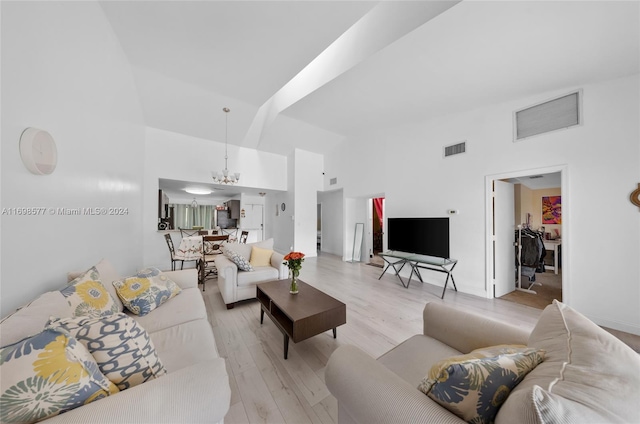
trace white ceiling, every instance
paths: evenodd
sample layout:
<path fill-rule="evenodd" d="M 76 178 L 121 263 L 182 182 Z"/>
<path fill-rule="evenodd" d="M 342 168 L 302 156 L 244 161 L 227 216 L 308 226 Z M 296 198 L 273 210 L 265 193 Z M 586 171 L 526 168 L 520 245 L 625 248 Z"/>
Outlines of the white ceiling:
<path fill-rule="evenodd" d="M 507 179 L 506 181 L 515 184 L 521 184 L 527 187 L 532 190 L 546 189 L 553 188 L 561 188 L 561 172 L 554 172 L 556 173 L 544 174 L 539 174 L 520 177 Z"/>
<path fill-rule="evenodd" d="M 169 203 L 188 204 L 195 198 L 199 204 L 220 205 L 230 199 L 242 193 L 246 195 L 258 196 L 261 192 L 267 194 L 276 192 L 271 190 L 253 188 L 230 185 L 222 185 L 190 182 L 184 181 L 160 178 L 159 181 L 159 189 L 163 190 L 163 193 L 169 197 Z M 205 189 L 211 190 L 211 194 L 192 194 L 185 191 L 188 188 Z"/>
<path fill-rule="evenodd" d="M 362 29 L 361 40 L 350 48 L 367 52 L 298 100 L 289 103 L 259 131 L 257 149 L 286 155 L 295 147 L 325 154 L 350 137 L 390 127 L 416 122 L 544 92 L 632 74 L 640 72 L 639 2 L 635 1 L 464 1 L 425 16 L 417 26 L 414 9 L 428 3 L 435 8 L 436 2 L 394 1 L 398 13 L 388 14 L 382 22 Z M 380 2 L 360 1 L 106 1 L 100 3 L 133 68 L 146 122 L 151 127 L 224 142 L 224 105 L 232 109 L 229 119 L 229 143 L 243 145 L 250 127 L 265 108 L 266 102 L 360 19 L 373 16 Z M 366 40 L 379 43 L 374 49 Z"/>

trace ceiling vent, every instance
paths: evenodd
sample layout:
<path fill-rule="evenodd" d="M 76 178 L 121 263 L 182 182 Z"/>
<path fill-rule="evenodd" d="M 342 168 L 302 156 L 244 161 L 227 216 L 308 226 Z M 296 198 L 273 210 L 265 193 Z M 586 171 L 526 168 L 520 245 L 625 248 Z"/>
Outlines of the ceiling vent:
<path fill-rule="evenodd" d="M 581 101 L 582 93 L 580 89 L 579 91 L 548 101 L 514 112 L 514 141 L 518 141 L 533 136 L 549 132 L 567 128 L 581 124 Z"/>
<path fill-rule="evenodd" d="M 444 149 L 444 157 L 448 157 L 454 155 L 460 154 L 466 152 L 466 141 L 464 141 L 453 145 L 445 146 Z"/>
<path fill-rule="evenodd" d="M 330 185 L 334 185 L 337 184 L 337 178 L 333 177 L 335 178 L 331 178 L 330 181 Z"/>

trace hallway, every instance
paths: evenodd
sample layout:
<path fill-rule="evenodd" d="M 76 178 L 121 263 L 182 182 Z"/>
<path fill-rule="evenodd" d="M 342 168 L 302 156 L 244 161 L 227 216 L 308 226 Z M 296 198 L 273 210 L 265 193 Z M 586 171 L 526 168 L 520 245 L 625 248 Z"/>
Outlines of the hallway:
<path fill-rule="evenodd" d="M 562 271 L 556 274 L 552 271 L 547 271 L 543 273 L 536 273 L 536 283 L 540 283 L 541 285 L 536 284 L 530 288 L 537 293 L 535 294 L 516 290 L 505 295 L 499 298 L 500 299 L 518 303 L 539 309 L 543 309 L 555 299 L 562 301 Z M 523 278 L 522 284 L 523 288 L 527 288 L 530 283 L 527 278 Z"/>

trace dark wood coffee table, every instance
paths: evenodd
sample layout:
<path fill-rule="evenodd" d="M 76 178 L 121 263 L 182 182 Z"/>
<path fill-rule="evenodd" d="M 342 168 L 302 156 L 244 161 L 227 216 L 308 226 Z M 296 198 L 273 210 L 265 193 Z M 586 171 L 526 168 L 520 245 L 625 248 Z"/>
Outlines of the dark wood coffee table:
<path fill-rule="evenodd" d="M 257 285 L 257 298 L 261 305 L 260 323 L 263 323 L 265 311 L 284 336 L 284 359 L 287 359 L 289 339 L 296 343 L 308 339 L 332 328 L 334 338 L 337 338 L 337 327 L 346 323 L 346 305 L 332 297 L 298 279 L 299 294 L 289 294 L 290 279 L 262 283 Z"/>

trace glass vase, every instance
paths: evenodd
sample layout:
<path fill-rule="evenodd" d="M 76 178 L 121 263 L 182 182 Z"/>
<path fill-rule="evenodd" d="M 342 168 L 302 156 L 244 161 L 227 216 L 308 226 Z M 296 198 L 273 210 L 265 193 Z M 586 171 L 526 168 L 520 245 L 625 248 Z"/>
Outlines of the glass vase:
<path fill-rule="evenodd" d="M 291 272 L 290 294 L 298 294 L 298 285 L 297 278 L 299 274 L 299 272 L 295 271 L 295 270 Z"/>

